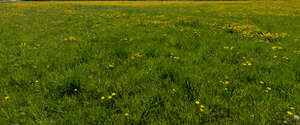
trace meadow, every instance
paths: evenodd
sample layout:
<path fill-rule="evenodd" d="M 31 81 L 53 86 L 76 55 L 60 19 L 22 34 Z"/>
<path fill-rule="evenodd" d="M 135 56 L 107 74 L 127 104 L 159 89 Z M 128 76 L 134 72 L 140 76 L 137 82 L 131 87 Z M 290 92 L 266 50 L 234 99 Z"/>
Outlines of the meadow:
<path fill-rule="evenodd" d="M 130 124 L 151 124 L 155 125 L 166 124 L 207 124 L 248 125 L 299 124 L 300 98 L 300 2 L 294 1 L 282 2 L 264 1 L 226 2 L 221 2 L 30 2 L 0 3 L 0 125 L 30 124 L 34 125 L 55 124 L 115 124 L 119 125 Z"/>

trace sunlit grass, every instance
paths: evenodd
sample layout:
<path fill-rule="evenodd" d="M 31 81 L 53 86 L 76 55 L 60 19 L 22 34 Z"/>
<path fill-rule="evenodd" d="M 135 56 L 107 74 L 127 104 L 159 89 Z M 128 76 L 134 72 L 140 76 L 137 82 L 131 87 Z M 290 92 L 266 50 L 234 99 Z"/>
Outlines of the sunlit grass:
<path fill-rule="evenodd" d="M 227 1 L 205 2 L 99 2 L 21 2 L 0 4 L 0 124 L 298 124 L 300 103 L 300 12 L 299 8 L 300 2 L 291 1 L 287 2 L 257 2 L 245 1 L 237 2 Z"/>

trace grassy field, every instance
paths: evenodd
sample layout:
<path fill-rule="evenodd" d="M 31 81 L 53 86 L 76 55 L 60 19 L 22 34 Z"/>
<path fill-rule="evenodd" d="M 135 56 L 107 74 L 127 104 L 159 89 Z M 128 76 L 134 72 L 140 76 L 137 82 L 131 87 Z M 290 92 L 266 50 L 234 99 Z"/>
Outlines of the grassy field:
<path fill-rule="evenodd" d="M 267 1 L 263 2 L 34 2 L 0 3 L 0 125 L 21 124 L 119 124 L 172 124 L 226 124 L 230 125 L 239 124 L 259 125 L 268 124 L 299 124 L 300 98 L 300 2 L 278 2 Z"/>

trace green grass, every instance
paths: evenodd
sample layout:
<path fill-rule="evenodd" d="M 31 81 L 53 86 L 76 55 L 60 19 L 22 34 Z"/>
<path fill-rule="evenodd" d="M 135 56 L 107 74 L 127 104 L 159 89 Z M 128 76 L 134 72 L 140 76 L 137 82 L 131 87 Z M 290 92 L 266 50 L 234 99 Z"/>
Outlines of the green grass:
<path fill-rule="evenodd" d="M 128 124 L 250 124 L 299 124 L 300 122 L 294 119 L 294 115 L 299 115 L 300 107 L 300 2 L 250 2 L 199 3 L 166 5 L 136 6 L 68 4 L 27 3 L 14 3 L 0 4 L 0 124 Z M 272 37 L 276 33 L 287 33 L 287 36 Z M 113 93 L 117 93 L 110 100 L 108 96 Z M 259 36 L 271 32 L 271 36 Z M 247 61 L 252 65 L 244 66 Z M 288 110 L 294 114 L 289 116 Z M 249 31 L 250 35 L 242 34 Z M 200 101 L 199 105 L 194 103 Z M 204 104 L 204 108 L 199 107 Z M 128 112 L 128 116 L 123 115 Z"/>

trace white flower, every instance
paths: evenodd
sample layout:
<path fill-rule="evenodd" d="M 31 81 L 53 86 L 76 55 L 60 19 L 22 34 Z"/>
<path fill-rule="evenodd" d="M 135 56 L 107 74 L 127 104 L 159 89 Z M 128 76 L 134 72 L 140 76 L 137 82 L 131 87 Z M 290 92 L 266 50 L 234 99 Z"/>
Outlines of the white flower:
<path fill-rule="evenodd" d="M 294 115 L 294 118 L 298 120 L 300 117 L 298 115 Z"/>

